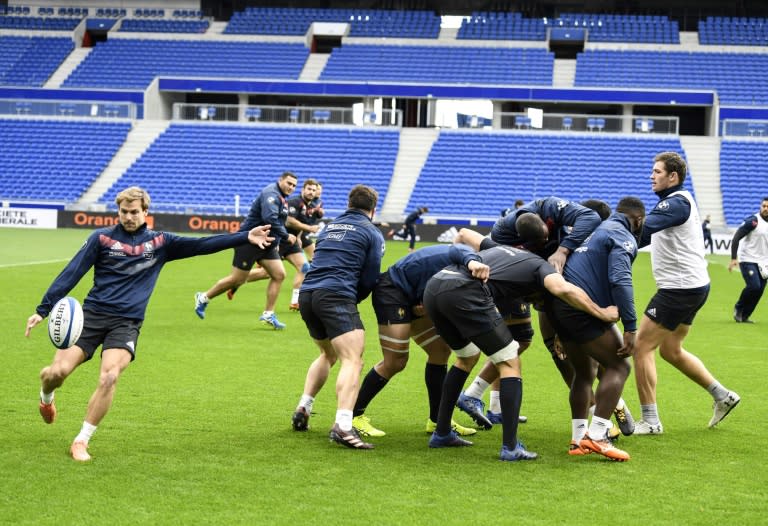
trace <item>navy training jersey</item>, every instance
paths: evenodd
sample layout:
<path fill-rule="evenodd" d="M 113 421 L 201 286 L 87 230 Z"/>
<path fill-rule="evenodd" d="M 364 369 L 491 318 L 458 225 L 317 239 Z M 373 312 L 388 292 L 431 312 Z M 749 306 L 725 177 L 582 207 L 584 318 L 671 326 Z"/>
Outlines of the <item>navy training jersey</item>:
<path fill-rule="evenodd" d="M 163 265 L 169 261 L 216 252 L 248 243 L 248 232 L 216 235 L 199 238 L 185 237 L 170 233 L 151 230 L 145 224 L 133 233 L 128 232 L 120 224 L 96 230 L 90 235 L 77 253 L 52 283 L 36 310 L 44 319 L 58 300 L 67 295 L 90 269 L 94 268 L 93 285 L 83 302 L 83 309 L 134 319 L 143 320 L 148 302 Z"/>
<path fill-rule="evenodd" d="M 469 247 L 461 244 L 454 244 L 450 245 L 436 245 L 425 247 L 410 253 L 399 260 L 389 267 L 388 273 L 393 282 L 408 298 L 411 304 L 416 305 L 422 302 L 424 290 L 429 279 L 442 269 L 452 264 L 466 266 L 471 260 L 480 261 L 480 256 Z"/>
<path fill-rule="evenodd" d="M 239 231 L 249 231 L 256 226 L 271 225 L 270 235 L 276 239 L 274 243 L 278 244 L 288 238 L 288 232 L 285 226 L 285 222 L 288 215 L 288 203 L 286 197 L 282 192 L 277 182 L 270 184 L 263 188 L 259 195 L 253 202 L 248 214 L 239 227 Z"/>
<path fill-rule="evenodd" d="M 554 267 L 542 258 L 528 251 L 504 245 L 498 245 L 479 252 L 480 261 L 490 267 L 490 276 L 485 285 L 502 313 L 507 310 L 502 307 L 509 301 L 532 296 L 541 292 L 545 292 L 544 279 L 548 275 L 557 273 Z M 465 266 L 453 265 L 435 275 L 435 279 L 457 279 L 463 281 L 475 280 Z"/>
<path fill-rule="evenodd" d="M 628 218 L 622 213 L 614 213 L 595 230 L 569 257 L 566 263 L 563 275 L 566 280 L 582 288 L 596 304 L 602 307 L 616 305 L 625 331 L 636 331 L 637 319 L 634 302 L 632 278 L 632 264 L 636 258 L 638 249 L 636 240 L 632 233 Z"/>
<path fill-rule="evenodd" d="M 287 200 L 289 216 L 306 225 L 313 225 L 317 223 L 322 216 L 322 202 L 315 200 L 308 203 L 300 196 Z M 288 228 L 289 232 L 295 235 L 300 235 L 303 231 L 295 228 Z"/>
<path fill-rule="evenodd" d="M 381 233 L 364 212 L 354 209 L 349 209 L 329 223 L 318 236 L 314 256 L 300 290 L 326 289 L 347 297 L 354 298 L 358 303 L 368 296 L 377 282 L 380 272 L 381 261 L 384 251 L 384 240 Z"/>
<path fill-rule="evenodd" d="M 498 219 L 492 228 L 490 237 L 495 241 L 504 245 L 517 246 L 522 246 L 525 242 L 516 231 L 515 222 L 520 215 L 526 213 L 536 213 L 546 224 L 549 231 L 549 240 L 556 242 L 558 246 L 562 246 L 573 252 L 601 222 L 600 216 L 594 211 L 575 202 L 552 196 L 530 202 Z M 563 230 L 567 226 L 573 228 L 568 234 Z"/>

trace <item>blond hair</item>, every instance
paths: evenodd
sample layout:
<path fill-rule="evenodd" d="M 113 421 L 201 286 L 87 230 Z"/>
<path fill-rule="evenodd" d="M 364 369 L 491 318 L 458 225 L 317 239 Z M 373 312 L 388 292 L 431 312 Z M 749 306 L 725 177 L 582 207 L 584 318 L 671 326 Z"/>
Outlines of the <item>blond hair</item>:
<path fill-rule="evenodd" d="M 145 212 L 149 209 L 150 203 L 150 195 L 144 190 L 136 185 L 131 187 L 127 188 L 118 193 L 115 199 L 115 203 L 119 206 L 122 201 L 129 201 L 140 200 L 142 208 Z"/>

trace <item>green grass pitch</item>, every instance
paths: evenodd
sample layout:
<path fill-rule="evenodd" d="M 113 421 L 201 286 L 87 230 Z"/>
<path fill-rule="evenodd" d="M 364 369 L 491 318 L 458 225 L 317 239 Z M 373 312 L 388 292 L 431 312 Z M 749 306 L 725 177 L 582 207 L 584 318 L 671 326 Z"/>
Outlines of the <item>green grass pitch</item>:
<path fill-rule="evenodd" d="M 707 429 L 712 398 L 657 357 L 659 408 L 665 435 L 622 438 L 619 444 L 633 456 L 629 463 L 613 463 L 595 455 L 570 458 L 566 453 L 571 431 L 567 391 L 538 336 L 523 357 L 524 398 L 522 411 L 530 420 L 519 428 L 522 441 L 541 456 L 535 463 L 499 463 L 500 429 L 477 433 L 474 447 L 455 450 L 429 450 L 424 429 L 427 413 L 422 352 L 413 345 L 410 365 L 372 402 L 367 414 L 388 436 L 376 439 L 374 451 L 351 451 L 329 443 L 327 434 L 335 415 L 334 373 L 316 403 L 309 433 L 292 432 L 289 421 L 302 390 L 306 368 L 318 353 L 297 313 L 288 312 L 292 267 L 278 303 L 278 315 L 289 327 L 280 333 L 256 323 L 264 303 L 265 282 L 249 284 L 230 302 L 223 295 L 212 303 L 203 322 L 193 313 L 193 295 L 229 271 L 231 251 L 167 264 L 150 303 L 134 362 L 120 379 L 114 405 L 91 441 L 92 463 L 81 465 L 68 458 L 68 447 L 79 429 L 98 376 L 97 363 L 84 364 L 56 394 L 59 416 L 54 425 L 44 425 L 37 412 L 38 374 L 55 353 L 42 324 L 24 339 L 24 325 L 47 287 L 89 233 L 82 230 L 39 231 L 0 229 L 1 332 L 0 355 L 0 475 L 0 523 L 37 525 L 100 524 L 322 524 L 330 522 L 368 524 L 762 524 L 768 495 L 768 468 L 764 451 L 768 418 L 768 307 L 765 299 L 753 316 L 755 325 L 738 325 L 731 320 L 732 306 L 744 283 L 738 273 L 728 273 L 726 256 L 709 257 L 713 289 L 686 342 L 723 384 L 739 392 L 743 403 L 715 429 Z M 641 311 L 654 290 L 647 254 L 642 253 L 634 267 L 637 307 Z M 375 320 L 368 300 L 360 307 L 368 331 L 363 374 L 380 358 Z M 388 242 L 385 266 L 407 253 L 405 243 Z M 623 394 L 636 418 L 640 412 L 632 376 Z M 91 283 L 89 274 L 72 293 L 82 300 Z M 457 411 L 456 418 L 467 425 L 468 419 Z"/>

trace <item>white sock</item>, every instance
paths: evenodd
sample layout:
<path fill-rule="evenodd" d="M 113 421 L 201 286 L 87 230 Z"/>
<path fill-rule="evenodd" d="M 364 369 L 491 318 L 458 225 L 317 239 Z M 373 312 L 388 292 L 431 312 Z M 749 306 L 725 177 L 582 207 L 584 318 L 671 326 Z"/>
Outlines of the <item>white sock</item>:
<path fill-rule="evenodd" d="M 262 316 L 268 317 L 273 315 L 274 313 L 274 311 L 268 310 L 264 310 Z"/>
<path fill-rule="evenodd" d="M 572 440 L 577 441 L 577 442 L 584 437 L 587 431 L 588 421 L 587 419 L 572 419 Z"/>
<path fill-rule="evenodd" d="M 661 422 L 658 416 L 657 404 L 653 403 L 655 404 L 641 405 L 642 419 L 649 424 L 653 425 L 657 425 Z"/>
<path fill-rule="evenodd" d="M 74 442 L 83 442 L 88 443 L 91 437 L 96 430 L 97 426 L 90 424 L 86 421 L 84 421 L 80 433 L 75 437 Z"/>
<path fill-rule="evenodd" d="M 501 413 L 500 396 L 500 391 L 496 390 L 491 390 L 490 394 L 489 405 L 489 410 L 493 413 Z"/>
<path fill-rule="evenodd" d="M 315 399 L 311 395 L 303 394 L 300 399 L 298 407 L 304 407 L 309 415 L 311 413 L 313 405 Z"/>
<path fill-rule="evenodd" d="M 464 394 L 473 398 L 482 399 L 485 391 L 489 386 L 490 384 L 484 380 L 479 376 L 477 376 L 470 386 L 465 390 Z"/>
<path fill-rule="evenodd" d="M 720 401 L 724 399 L 728 396 L 729 391 L 724 387 L 717 381 L 714 381 L 711 385 L 706 388 L 715 401 Z"/>
<path fill-rule="evenodd" d="M 336 419 L 335 421 L 343 431 L 351 431 L 352 427 L 353 411 L 351 410 L 347 410 L 339 409 L 336 413 Z"/>
<path fill-rule="evenodd" d="M 44 393 L 41 387 L 40 394 L 40 398 L 43 403 L 48 404 L 52 403 L 54 399 L 54 390 L 50 393 Z"/>
<path fill-rule="evenodd" d="M 298 303 L 299 293 L 300 289 L 295 287 L 292 291 L 291 302 L 292 304 L 296 304 Z"/>
<path fill-rule="evenodd" d="M 616 409 L 622 409 L 626 407 L 626 404 L 623 398 L 621 396 L 618 402 L 617 401 Z"/>
<path fill-rule="evenodd" d="M 612 427 L 612 423 L 610 419 L 605 419 L 597 416 L 593 416 L 591 423 L 589 427 L 589 435 L 591 439 L 596 440 L 601 440 L 606 438 L 611 427 Z"/>
<path fill-rule="evenodd" d="M 590 417 L 594 415 L 595 405 L 591 405 L 589 408 L 588 413 Z"/>
<path fill-rule="evenodd" d="M 206 304 L 210 301 L 206 293 L 202 293 L 198 298 L 200 302 Z"/>

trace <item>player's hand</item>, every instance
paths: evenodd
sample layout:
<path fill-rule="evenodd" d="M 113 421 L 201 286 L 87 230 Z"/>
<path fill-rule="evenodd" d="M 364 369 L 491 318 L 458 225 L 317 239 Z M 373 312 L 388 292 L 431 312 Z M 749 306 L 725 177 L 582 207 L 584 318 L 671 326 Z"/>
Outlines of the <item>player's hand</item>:
<path fill-rule="evenodd" d="M 603 307 L 605 308 L 600 308 L 602 321 L 610 323 L 616 323 L 619 319 L 619 314 L 617 306 L 613 306 Z"/>
<path fill-rule="evenodd" d="M 556 269 L 558 273 L 562 274 L 569 252 L 567 248 L 559 247 L 556 252 L 549 257 L 548 262 Z"/>
<path fill-rule="evenodd" d="M 311 225 L 309 226 L 308 227 L 308 231 L 311 233 L 317 233 L 319 230 L 319 225 Z"/>
<path fill-rule="evenodd" d="M 44 319 L 38 314 L 36 313 L 29 317 L 27 321 L 25 333 L 25 337 L 29 337 L 31 329 L 41 322 Z"/>
<path fill-rule="evenodd" d="M 295 243 L 296 243 L 297 237 L 293 234 L 289 234 L 287 240 L 288 240 L 288 244 L 291 245 Z"/>
<path fill-rule="evenodd" d="M 728 271 L 731 272 L 734 268 L 738 267 L 739 264 L 737 259 L 732 259 L 729 263 L 728 267 Z"/>
<path fill-rule="evenodd" d="M 469 269 L 472 275 L 475 279 L 483 280 L 481 281 L 485 282 L 488 280 L 490 273 L 490 267 L 485 264 L 475 260 L 471 260 L 467 265 L 468 271 Z"/>
<path fill-rule="evenodd" d="M 633 356 L 636 336 L 636 332 L 623 332 L 623 343 L 622 347 L 617 350 L 617 355 L 621 357 L 628 357 Z"/>
<path fill-rule="evenodd" d="M 255 227 L 249 231 L 248 236 L 249 242 L 263 249 L 270 245 L 274 238 L 275 237 L 269 237 L 270 225 L 264 225 Z"/>
<path fill-rule="evenodd" d="M 554 338 L 553 345 L 553 351 L 556 355 L 559 360 L 563 361 L 567 359 L 567 354 L 557 333 Z"/>

